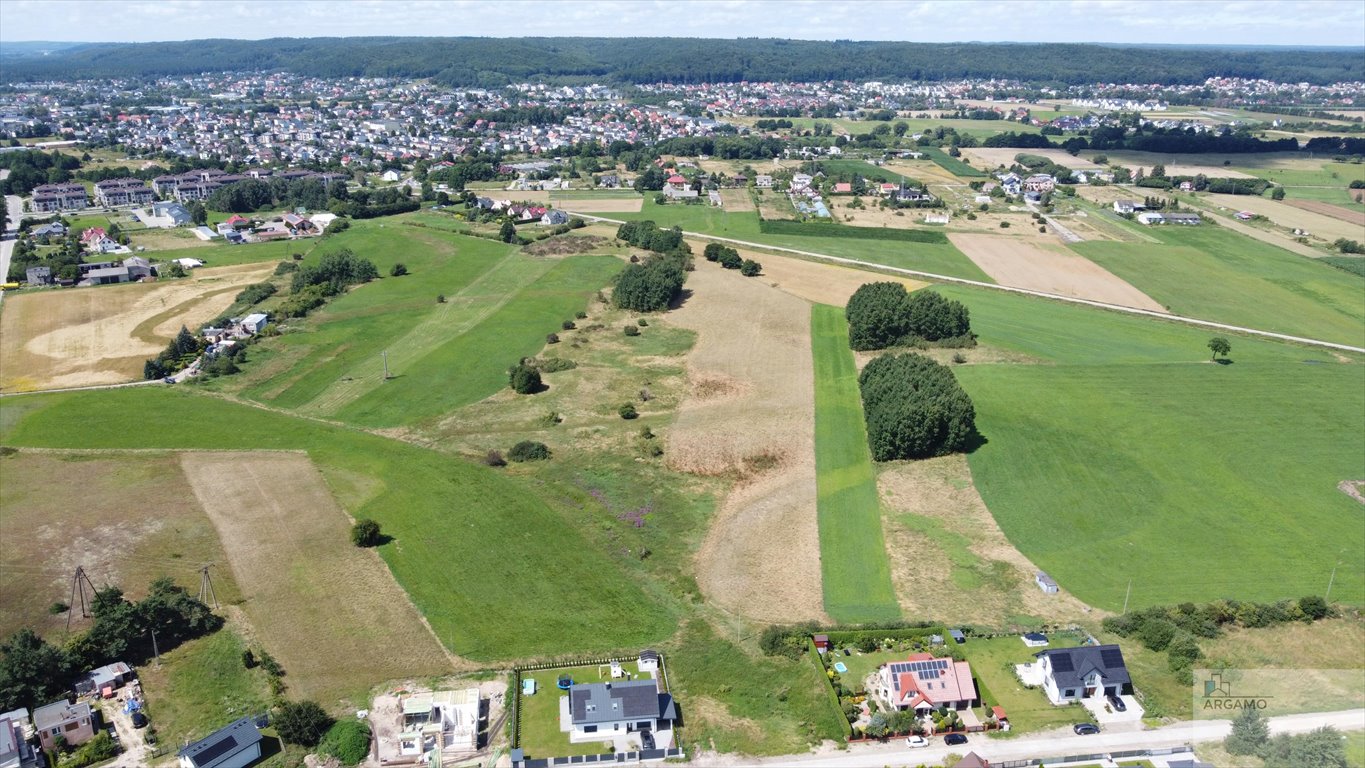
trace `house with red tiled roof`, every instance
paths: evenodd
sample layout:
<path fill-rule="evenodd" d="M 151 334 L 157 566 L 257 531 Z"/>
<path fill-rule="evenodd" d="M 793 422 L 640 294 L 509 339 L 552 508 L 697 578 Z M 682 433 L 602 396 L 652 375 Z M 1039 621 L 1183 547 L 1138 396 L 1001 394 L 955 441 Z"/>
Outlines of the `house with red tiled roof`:
<path fill-rule="evenodd" d="M 911 654 L 906 661 L 886 664 L 879 669 L 877 693 L 887 705 L 900 710 L 911 709 L 921 714 L 936 709 L 964 710 L 979 704 L 979 697 L 969 663 L 948 658 L 937 658 L 928 653 Z"/>
<path fill-rule="evenodd" d="M 851 183 L 845 182 L 839 182 L 834 185 L 832 192 L 834 194 L 852 194 L 852 187 Z"/>

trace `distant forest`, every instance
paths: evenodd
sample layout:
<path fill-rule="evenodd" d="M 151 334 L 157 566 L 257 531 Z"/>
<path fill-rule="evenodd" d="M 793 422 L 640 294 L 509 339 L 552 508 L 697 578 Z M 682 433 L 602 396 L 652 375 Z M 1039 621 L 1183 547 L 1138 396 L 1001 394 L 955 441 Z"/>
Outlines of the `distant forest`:
<path fill-rule="evenodd" d="M 679 83 L 750 81 L 893 80 L 943 80 L 963 78 L 1006 78 L 1042 84 L 1077 85 L 1100 82 L 1129 83 L 1197 84 L 1214 75 L 1321 84 L 1365 79 L 1365 59 L 1358 51 L 1342 49 L 1237 49 L 1210 47 L 1125 47 L 1088 44 L 934 44 L 895 42 L 803 41 L 772 39 L 620 38 L 371 38 L 279 38 L 259 41 L 215 40 L 133 44 L 95 44 L 51 53 L 40 58 L 7 58 L 0 72 L 0 81 L 13 82 L 46 78 L 148 77 L 230 70 L 283 70 L 310 76 L 428 77 L 443 85 L 492 87 L 541 78 L 558 82 Z"/>

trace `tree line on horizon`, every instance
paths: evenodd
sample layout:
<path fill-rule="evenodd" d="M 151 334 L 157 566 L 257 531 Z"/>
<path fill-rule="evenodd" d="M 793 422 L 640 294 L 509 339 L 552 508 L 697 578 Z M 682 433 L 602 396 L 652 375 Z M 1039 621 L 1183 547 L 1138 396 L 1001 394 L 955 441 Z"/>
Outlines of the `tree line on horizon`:
<path fill-rule="evenodd" d="M 43 78 L 150 77 L 196 74 L 212 62 L 212 70 L 286 70 L 303 76 L 429 78 L 442 85 L 492 87 L 542 78 L 566 82 L 673 83 L 902 79 L 931 81 L 967 78 L 1001 78 L 1060 85 L 1078 85 L 1099 82 L 1174 84 L 1198 84 L 1210 77 L 1237 77 L 1318 84 L 1365 79 L 1365 64 L 1355 51 L 1343 49 L 1258 49 L 1219 47 L 1151 47 L 1078 44 L 856 42 L 772 39 L 626 38 L 429 38 L 363 37 L 355 38 L 282 38 L 254 41 L 220 39 L 170 42 L 87 44 L 40 57 L 7 59 L 0 81 L 17 82 Z"/>

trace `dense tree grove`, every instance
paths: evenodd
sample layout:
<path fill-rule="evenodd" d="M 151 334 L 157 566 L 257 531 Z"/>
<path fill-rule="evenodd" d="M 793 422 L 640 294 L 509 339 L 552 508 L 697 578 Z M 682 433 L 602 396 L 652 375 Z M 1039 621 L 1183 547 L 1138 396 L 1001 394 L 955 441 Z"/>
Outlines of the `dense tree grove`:
<path fill-rule="evenodd" d="M 61 183 L 71 180 L 71 172 L 80 167 L 81 161 L 76 157 L 55 151 L 47 153 L 36 150 L 28 150 L 0 154 L 0 169 L 9 169 L 11 174 L 5 179 L 0 181 L 0 195 L 11 195 L 28 196 L 35 187 L 51 183 Z"/>
<path fill-rule="evenodd" d="M 963 303 L 948 299 L 931 290 L 908 292 L 902 283 L 878 282 L 863 285 L 850 298 L 846 307 L 851 347 L 856 350 L 882 349 L 895 346 L 912 346 L 930 342 L 946 346 L 969 346 L 973 343 L 968 310 Z"/>
<path fill-rule="evenodd" d="M 203 341 L 190 332 L 187 327 L 183 326 L 177 335 L 157 357 L 144 361 L 144 378 L 148 380 L 162 378 L 182 370 L 192 362 L 204 349 Z"/>
<path fill-rule="evenodd" d="M 613 304 L 618 307 L 640 312 L 664 311 L 678 296 L 686 279 L 686 273 L 691 267 L 691 249 L 682 239 L 680 228 L 661 229 L 652 221 L 624 223 L 618 230 L 617 238 L 629 243 L 655 252 L 638 263 L 633 263 L 617 275 L 612 296 Z"/>
<path fill-rule="evenodd" d="M 54 52 L 47 56 L 9 59 L 0 78 L 12 82 L 59 78 L 135 77 L 200 73 L 208 60 L 219 70 L 283 70 L 318 77 L 429 77 L 441 85 L 493 87 L 531 80 L 698 83 L 702 82 L 864 80 L 942 80 L 966 78 L 1009 78 L 1065 84 L 1104 82 L 1198 84 L 1210 77 L 1237 77 L 1320 84 L 1365 79 L 1365 65 L 1353 50 L 1250 50 L 1219 48 L 1167 48 L 1155 57 L 1149 48 L 1072 44 L 934 44 L 930 43 L 669 38 L 407 38 L 373 37 L 244 41 L 209 40 L 132 44 L 98 44 Z"/>
<path fill-rule="evenodd" d="M 965 450 L 976 436 L 974 407 L 970 398 L 960 386 L 951 370 L 924 356 L 915 354 L 882 355 L 867 364 L 859 378 L 869 443 L 875 461 L 927 458 Z"/>
<path fill-rule="evenodd" d="M 378 270 L 370 260 L 356 256 L 350 249 L 345 248 L 323 255 L 316 264 L 304 264 L 293 275 L 291 289 L 296 293 L 311 286 L 320 286 L 324 294 L 329 296 L 339 294 L 351 285 L 368 282 L 379 277 Z"/>

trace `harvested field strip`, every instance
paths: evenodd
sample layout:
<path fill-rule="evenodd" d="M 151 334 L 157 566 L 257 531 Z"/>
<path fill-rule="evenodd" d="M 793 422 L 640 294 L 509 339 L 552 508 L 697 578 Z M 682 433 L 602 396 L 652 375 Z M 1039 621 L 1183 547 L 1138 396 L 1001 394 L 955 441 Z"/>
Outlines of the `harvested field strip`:
<path fill-rule="evenodd" d="M 959 159 L 951 157 L 938 148 L 930 147 L 917 147 L 915 151 L 919 151 L 942 168 L 958 177 L 967 178 L 987 178 L 988 174 L 975 168 Z"/>
<path fill-rule="evenodd" d="M 593 294 L 605 286 L 624 264 L 612 256 L 582 255 L 562 259 L 532 283 L 520 290 L 512 299 L 467 332 L 451 338 L 414 361 L 406 370 L 393 370 L 396 377 L 341 408 L 336 414 L 341 419 L 370 426 L 412 425 L 439 418 L 461 406 L 476 402 L 506 386 L 506 370 L 521 358 L 538 352 L 544 345 L 546 334 L 558 330 L 561 323 L 587 304 Z"/>
<path fill-rule="evenodd" d="M 1285 203 L 1291 206 L 1341 220 L 1355 225 L 1359 227 L 1365 227 L 1365 211 L 1356 210 L 1321 201 L 1294 199 L 1285 199 Z"/>
<path fill-rule="evenodd" d="M 358 670 L 369 683 L 410 675 L 437 674 L 451 670 L 450 660 L 376 553 L 349 545 L 349 519 L 337 505 L 311 461 L 303 454 L 185 453 L 180 462 L 201 506 L 214 522 L 245 601 L 243 607 L 264 647 L 288 670 L 291 692 L 302 697 L 363 699 L 369 687 L 355 675 Z M 325 637 L 326 653 L 318 653 L 319 641 Z"/>
<path fill-rule="evenodd" d="M 767 235 L 789 235 L 849 239 L 881 240 L 935 244 L 947 243 L 946 235 L 940 230 L 861 227 L 842 225 L 830 223 L 811 223 L 785 219 L 761 219 L 759 223 L 760 233 Z"/>
<path fill-rule="evenodd" d="M 439 305 L 407 334 L 384 346 L 390 370 L 404 370 L 443 341 L 465 333 L 500 309 L 515 296 L 518 290 L 537 279 L 551 268 L 553 262 L 531 259 L 512 251 L 471 283 Z M 331 414 L 384 383 L 381 366 L 371 359 L 350 368 L 340 379 L 299 409 L 306 413 Z"/>
<path fill-rule="evenodd" d="M 442 642 L 462 657 L 486 661 L 649 647 L 677 630 L 676 616 L 662 599 L 647 593 L 615 558 L 586 538 L 592 534 L 548 507 L 523 480 L 446 455 L 398 441 L 198 394 L 193 389 L 158 387 L 0 398 L 0 443 L 18 447 L 306 450 L 339 500 L 355 517 L 376 519 L 393 542 L 378 549 Z M 343 538 L 338 551 L 355 549 Z M 98 420 L 81 416 L 98 411 Z"/>
<path fill-rule="evenodd" d="M 1161 312 L 1166 311 L 1163 306 L 1105 269 L 1059 245 L 1037 244 L 1006 236 L 979 234 L 953 233 L 949 240 L 992 277 L 998 284 Z"/>
<path fill-rule="evenodd" d="M 815 428 L 817 497 L 822 569 L 826 611 L 839 623 L 854 623 L 889 620 L 900 617 L 882 530 L 880 502 L 868 445 L 853 355 L 848 345 L 847 324 L 841 308 L 815 304 L 811 314 L 815 386 Z"/>
<path fill-rule="evenodd" d="M 552 202 L 578 200 L 617 199 L 641 199 L 642 195 L 632 189 L 601 189 L 597 190 L 556 190 L 550 192 L 549 198 Z"/>

